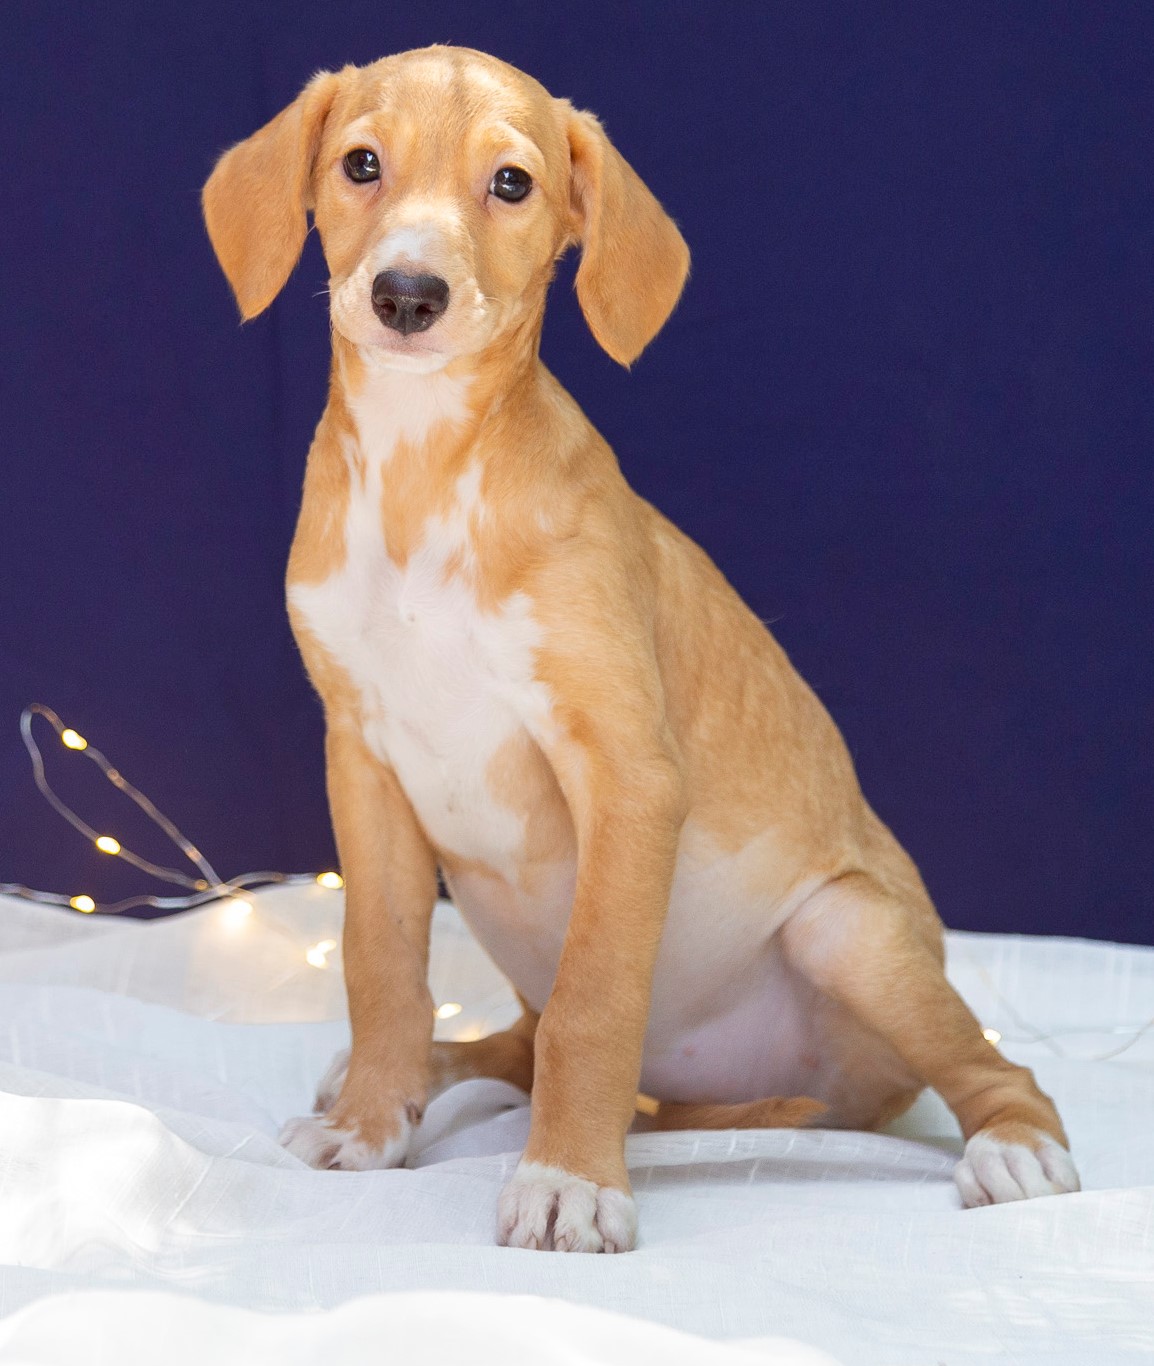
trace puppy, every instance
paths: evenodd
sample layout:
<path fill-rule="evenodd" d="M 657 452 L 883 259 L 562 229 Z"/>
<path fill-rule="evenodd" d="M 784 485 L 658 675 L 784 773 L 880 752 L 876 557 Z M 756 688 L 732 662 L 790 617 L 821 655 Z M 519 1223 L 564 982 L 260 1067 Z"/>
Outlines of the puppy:
<path fill-rule="evenodd" d="M 498 1240 L 513 1247 L 616 1252 L 634 1247 L 637 1222 L 623 1152 L 641 1088 L 658 1128 L 806 1124 L 872 1129 L 900 1114 L 928 1084 L 953 1108 L 967 1141 L 956 1179 L 967 1206 L 1078 1189 L 1061 1121 L 1031 1075 L 994 1050 L 943 974 L 942 928 L 913 862 L 862 798 L 846 748 L 829 715 L 703 551 L 628 488 L 612 452 L 537 355 L 546 293 L 558 257 L 579 243 L 578 300 L 597 342 L 627 367 L 668 319 L 686 280 L 690 255 L 675 225 L 592 117 L 497 59 L 470 50 L 434 47 L 315 77 L 287 109 L 220 159 L 203 193 L 208 233 L 246 320 L 266 310 L 295 266 L 313 213 L 330 271 L 333 363 L 328 401 L 310 452 L 286 587 L 293 630 L 326 714 L 327 791 L 348 894 L 343 946 L 353 1044 L 322 1081 L 316 1115 L 289 1122 L 282 1141 L 310 1165 L 348 1170 L 400 1165 L 429 1095 L 464 1076 L 502 1077 L 532 1091 L 531 1135 L 498 1205 Z M 472 1044 L 433 1044 L 426 954 L 439 868 L 473 933 L 516 987 L 525 1012 L 514 1028 Z"/>

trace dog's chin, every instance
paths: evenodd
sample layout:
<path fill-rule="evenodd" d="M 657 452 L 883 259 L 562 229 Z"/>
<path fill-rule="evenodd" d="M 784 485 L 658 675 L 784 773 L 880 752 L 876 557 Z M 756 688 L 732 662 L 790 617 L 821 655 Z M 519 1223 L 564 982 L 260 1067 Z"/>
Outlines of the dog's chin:
<path fill-rule="evenodd" d="M 404 350 L 378 344 L 361 344 L 358 349 L 363 360 L 371 368 L 418 374 L 434 373 L 443 369 L 453 357 L 449 354 L 430 350 Z"/>
<path fill-rule="evenodd" d="M 365 324 L 359 319 L 338 319 L 334 317 L 331 321 L 334 334 L 353 347 L 366 365 L 373 370 L 390 370 L 408 373 L 432 373 L 442 369 L 457 355 L 456 348 L 446 345 L 436 331 L 404 335 L 383 327 L 373 319 L 371 324 Z"/>
<path fill-rule="evenodd" d="M 374 338 L 370 340 L 346 338 L 352 341 L 365 364 L 375 370 L 390 370 L 416 374 L 431 373 L 441 370 L 454 358 L 451 352 L 436 349 L 432 345 L 407 338 Z"/>

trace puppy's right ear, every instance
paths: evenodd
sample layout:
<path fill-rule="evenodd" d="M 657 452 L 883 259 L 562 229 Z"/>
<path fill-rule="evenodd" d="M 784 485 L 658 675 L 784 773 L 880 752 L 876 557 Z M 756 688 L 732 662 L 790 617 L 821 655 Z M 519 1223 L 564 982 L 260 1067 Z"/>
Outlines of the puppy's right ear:
<path fill-rule="evenodd" d="M 309 83 L 295 101 L 262 128 L 221 156 L 203 191 L 203 211 L 210 240 L 246 321 L 263 312 L 284 286 L 302 251 L 308 229 L 307 211 L 312 207 L 311 177 L 323 127 L 340 81 L 336 74 L 322 71 Z"/>

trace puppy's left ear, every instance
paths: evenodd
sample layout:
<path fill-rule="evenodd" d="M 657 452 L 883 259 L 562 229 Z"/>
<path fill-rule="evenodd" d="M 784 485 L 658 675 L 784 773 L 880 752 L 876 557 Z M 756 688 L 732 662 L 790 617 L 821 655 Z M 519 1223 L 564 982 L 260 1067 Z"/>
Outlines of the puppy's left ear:
<path fill-rule="evenodd" d="M 308 230 L 307 212 L 312 207 L 311 178 L 323 127 L 339 83 L 338 74 L 320 72 L 289 106 L 258 131 L 223 154 L 203 190 L 203 208 L 208 233 L 221 266 L 235 294 L 245 322 L 264 311 L 284 286 L 301 253 Z"/>
<path fill-rule="evenodd" d="M 585 111 L 568 110 L 568 132 L 571 160 L 571 192 L 577 234 L 582 244 L 582 258 L 576 279 L 577 298 L 595 339 L 612 358 L 627 368 L 661 329 L 679 299 L 689 271 L 689 250 L 677 227 L 639 177 L 610 142 L 596 118 Z"/>

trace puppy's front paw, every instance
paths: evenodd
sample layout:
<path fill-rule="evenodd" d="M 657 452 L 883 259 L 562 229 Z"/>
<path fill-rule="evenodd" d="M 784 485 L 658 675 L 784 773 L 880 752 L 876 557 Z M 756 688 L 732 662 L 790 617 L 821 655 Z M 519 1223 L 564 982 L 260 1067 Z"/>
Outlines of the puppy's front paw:
<path fill-rule="evenodd" d="M 1017 1126 L 1005 1126 L 976 1133 L 967 1143 L 963 1158 L 955 1170 L 955 1180 L 966 1208 L 1079 1191 L 1080 1185 L 1078 1174 L 1068 1151 L 1046 1133 Z"/>
<path fill-rule="evenodd" d="M 523 1161 L 500 1195 L 498 1210 L 498 1242 L 505 1246 L 528 1249 L 587 1252 L 620 1252 L 632 1250 L 636 1243 L 637 1221 L 635 1201 L 627 1192 L 614 1187 L 602 1186 L 554 1167 Z"/>
<path fill-rule="evenodd" d="M 283 1128 L 279 1137 L 281 1145 L 310 1166 L 323 1170 L 360 1171 L 397 1167 L 403 1164 L 408 1152 L 411 1135 L 417 1118 L 415 1106 L 400 1108 L 389 1120 L 372 1123 L 339 1123 L 334 1116 L 309 1116 L 290 1119 Z"/>

